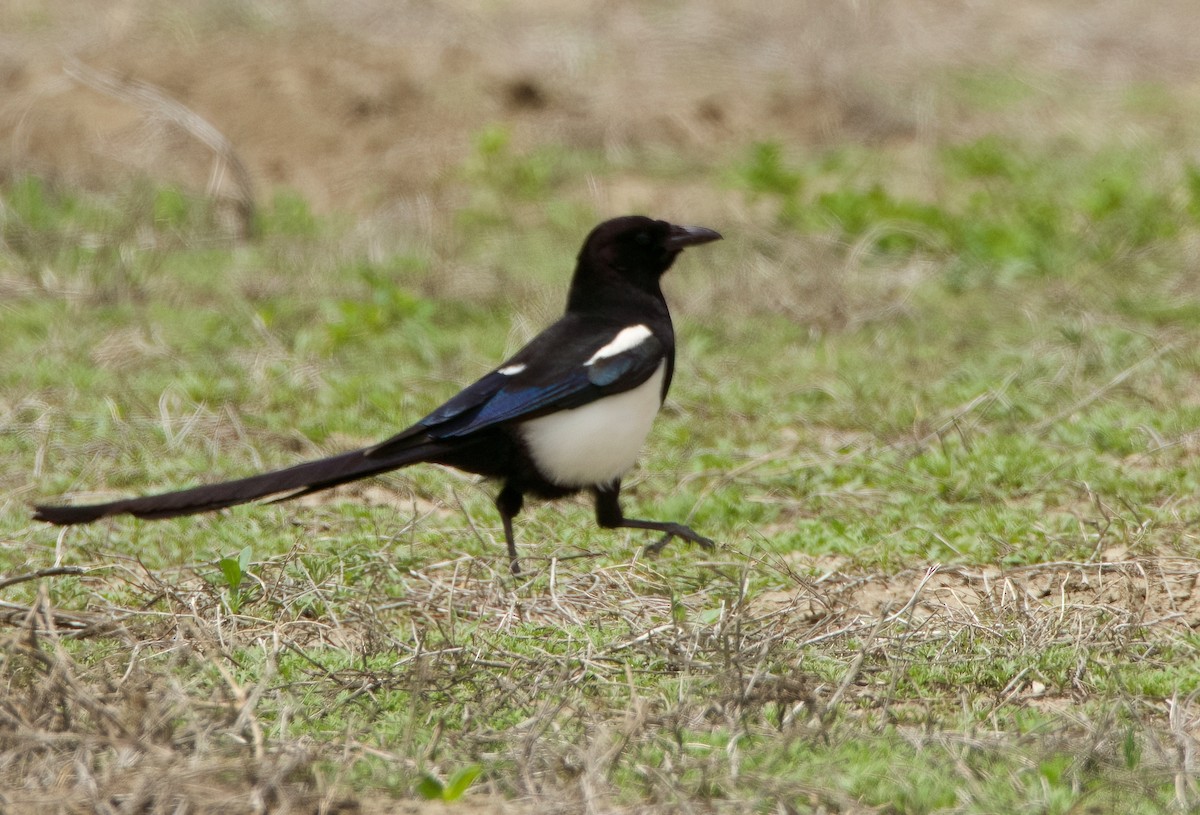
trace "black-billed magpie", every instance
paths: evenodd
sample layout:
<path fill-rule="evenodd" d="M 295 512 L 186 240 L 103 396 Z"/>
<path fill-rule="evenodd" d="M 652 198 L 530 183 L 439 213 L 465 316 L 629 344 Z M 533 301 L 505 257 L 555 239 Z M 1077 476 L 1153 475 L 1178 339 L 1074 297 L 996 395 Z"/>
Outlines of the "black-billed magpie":
<path fill-rule="evenodd" d="M 637 528 L 665 533 L 649 550 L 658 551 L 675 536 L 711 549 L 713 542 L 680 523 L 625 518 L 618 500 L 622 476 L 632 467 L 670 385 L 674 369 L 675 333 L 659 280 L 684 248 L 721 239 L 712 229 L 675 225 L 641 216 L 625 216 L 600 223 L 585 239 L 571 284 L 565 314 L 505 362 L 409 428 L 374 446 L 242 479 L 149 496 L 83 506 L 36 506 L 34 518 L 59 525 L 80 524 L 123 513 L 146 519 L 174 517 L 224 508 L 262 498 L 290 499 L 420 462 L 439 463 L 504 482 L 495 502 L 503 525 L 512 572 L 519 572 L 512 520 L 521 511 L 526 494 L 551 500 L 589 489 L 594 494 L 597 523 L 604 528 Z"/>

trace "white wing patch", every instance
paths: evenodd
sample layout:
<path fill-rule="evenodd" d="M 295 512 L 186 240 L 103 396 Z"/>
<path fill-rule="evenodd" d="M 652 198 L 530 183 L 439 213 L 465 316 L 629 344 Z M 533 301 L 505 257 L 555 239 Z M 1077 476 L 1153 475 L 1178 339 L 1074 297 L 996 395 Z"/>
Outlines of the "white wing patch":
<path fill-rule="evenodd" d="M 647 325 L 637 324 L 623 329 L 607 344 L 596 351 L 584 366 L 589 366 L 599 360 L 614 356 L 637 346 L 653 335 Z"/>
<path fill-rule="evenodd" d="M 501 368 L 497 370 L 497 373 L 507 376 L 513 376 L 520 373 L 526 369 L 526 364 L 518 363 Z"/>

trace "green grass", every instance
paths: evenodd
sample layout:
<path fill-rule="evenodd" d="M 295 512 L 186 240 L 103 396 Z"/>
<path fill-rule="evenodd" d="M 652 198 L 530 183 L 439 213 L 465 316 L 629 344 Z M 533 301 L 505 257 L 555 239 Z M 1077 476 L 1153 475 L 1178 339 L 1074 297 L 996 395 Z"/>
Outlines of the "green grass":
<path fill-rule="evenodd" d="M 1200 227 L 1200 170 L 1167 154 L 1114 146 L 1038 145 L 992 137 L 939 147 L 918 172 L 886 148 L 841 150 L 800 158 L 776 143 L 752 144 L 720 166 L 685 168 L 707 186 L 768 214 L 770 224 L 715 223 L 727 241 L 687 254 L 667 282 L 681 337 L 676 384 L 626 498 L 629 514 L 685 520 L 723 545 L 714 557 L 678 544 L 649 562 L 638 553 L 644 537 L 596 530 L 587 505 L 533 506 L 517 521 L 528 578 L 509 579 L 490 487 L 437 468 L 418 468 L 311 502 L 154 523 L 118 520 L 65 533 L 62 560 L 89 572 L 5 588 L 4 601 L 35 606 L 39 589 L 62 612 L 131 615 L 131 629 L 68 643 L 69 665 L 88 681 L 117 682 L 137 641 L 139 682 L 176 687 L 181 707 L 162 714 L 182 727 L 223 734 L 216 754 L 238 756 L 244 744 L 309 745 L 312 773 L 352 790 L 456 798 L 467 784 L 512 798 L 580 788 L 607 789 L 616 803 L 736 811 L 1032 812 L 1165 812 L 1176 802 L 1174 739 L 1184 738 L 1169 706 L 1195 716 L 1196 645 L 1163 595 L 1090 596 L 1092 584 L 1136 587 L 1133 567 L 1100 580 L 1101 558 L 1137 561 L 1150 582 L 1163 558 L 1196 559 L 1197 288 L 1189 261 Z M 174 189 L 135 185 L 112 197 L 85 195 L 30 176 L 3 187 L 0 223 L 0 573 L 19 575 L 54 563 L 58 532 L 30 522 L 27 503 L 66 493 L 126 494 L 235 476 L 380 439 L 419 417 L 515 348 L 558 309 L 577 242 L 598 216 L 580 192 L 585 176 L 634 171 L 670 184 L 680 166 L 545 149 L 522 153 L 501 127 L 485 131 L 452 181 L 467 191 L 444 234 L 425 246 L 367 239 L 282 192 L 264 208 L 254 242 L 230 242 L 205 203 Z M 981 577 L 964 577 L 959 591 L 988 598 L 968 612 L 904 613 L 921 571 L 934 562 L 1014 581 L 1014 594 L 987 594 Z M 30 703 L 41 662 L 18 648 L 2 662 L 10 692 Z M 837 319 L 806 322 L 780 303 L 799 302 Z M 781 594 L 795 604 L 785 615 L 760 604 Z M 1043 576 L 1076 599 L 1054 589 L 1022 595 Z M 242 713 L 205 719 L 210 702 Z M 887 600 L 854 594 L 864 584 Z"/>

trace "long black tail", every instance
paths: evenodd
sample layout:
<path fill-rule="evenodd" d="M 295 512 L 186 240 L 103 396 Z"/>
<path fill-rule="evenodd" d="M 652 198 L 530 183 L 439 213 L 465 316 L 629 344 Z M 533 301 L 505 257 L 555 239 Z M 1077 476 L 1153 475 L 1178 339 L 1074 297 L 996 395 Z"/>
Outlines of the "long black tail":
<path fill-rule="evenodd" d="M 435 460 L 443 448 L 438 442 L 418 443 L 408 448 L 391 452 L 388 456 L 374 457 L 370 453 L 376 448 L 366 448 L 241 479 L 160 494 L 91 505 L 73 506 L 35 506 L 35 519 L 61 525 L 88 523 L 108 516 L 127 514 L 146 519 L 168 518 L 216 510 L 272 496 L 277 500 L 286 500 L 424 461 Z"/>

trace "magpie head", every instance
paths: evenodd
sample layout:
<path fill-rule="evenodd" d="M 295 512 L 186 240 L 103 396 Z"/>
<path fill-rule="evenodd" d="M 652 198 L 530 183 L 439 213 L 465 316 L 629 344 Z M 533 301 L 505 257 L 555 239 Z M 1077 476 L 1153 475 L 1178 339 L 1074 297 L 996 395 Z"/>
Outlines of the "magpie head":
<path fill-rule="evenodd" d="M 581 267 L 588 267 L 599 272 L 614 272 L 640 287 L 657 290 L 658 280 L 669 268 L 684 248 L 721 239 L 721 235 L 713 230 L 702 227 L 676 225 L 642 216 L 625 216 L 606 221 L 595 227 L 586 240 L 579 258 Z"/>

